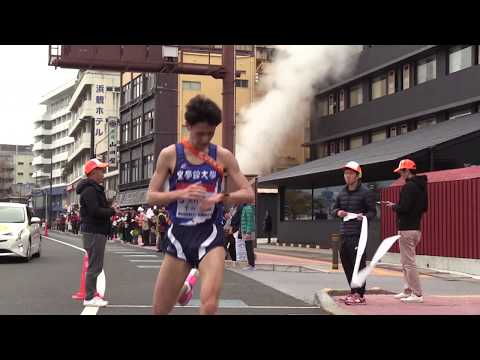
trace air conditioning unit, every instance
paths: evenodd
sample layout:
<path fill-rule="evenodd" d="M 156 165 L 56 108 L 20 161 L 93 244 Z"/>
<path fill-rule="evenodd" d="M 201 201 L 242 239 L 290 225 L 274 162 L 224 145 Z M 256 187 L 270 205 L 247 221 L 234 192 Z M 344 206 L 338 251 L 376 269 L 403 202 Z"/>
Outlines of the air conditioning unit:
<path fill-rule="evenodd" d="M 178 47 L 172 46 L 162 46 L 162 50 L 163 58 L 166 60 L 174 60 L 178 59 Z"/>

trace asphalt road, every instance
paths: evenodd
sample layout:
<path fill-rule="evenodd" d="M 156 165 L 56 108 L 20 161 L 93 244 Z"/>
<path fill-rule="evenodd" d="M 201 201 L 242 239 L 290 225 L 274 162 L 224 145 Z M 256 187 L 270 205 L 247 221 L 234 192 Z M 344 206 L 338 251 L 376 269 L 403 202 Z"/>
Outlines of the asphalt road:
<path fill-rule="evenodd" d="M 26 263 L 10 258 L 0 258 L 0 283 L 2 283 L 0 301 L 0 314 L 62 314 L 77 315 L 86 312 L 81 302 L 70 298 L 79 288 L 83 252 L 75 247 L 82 247 L 81 238 L 70 234 L 50 231 L 49 238 L 43 238 L 42 257 Z M 106 297 L 110 303 L 108 307 L 99 309 L 96 315 L 147 315 L 152 314 L 151 304 L 154 284 L 163 256 L 149 249 L 142 249 L 116 242 L 107 244 L 105 261 Z M 237 272 L 226 270 L 218 315 L 326 315 L 323 310 L 286 294 Z M 175 308 L 172 314 L 177 315 L 199 314 L 199 283 L 189 306 Z"/>

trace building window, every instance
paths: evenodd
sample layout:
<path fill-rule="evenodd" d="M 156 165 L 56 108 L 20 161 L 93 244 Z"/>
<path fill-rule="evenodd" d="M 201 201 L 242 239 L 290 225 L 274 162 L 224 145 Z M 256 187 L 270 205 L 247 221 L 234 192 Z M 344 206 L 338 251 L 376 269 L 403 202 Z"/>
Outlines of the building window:
<path fill-rule="evenodd" d="M 321 98 L 317 103 L 317 111 L 319 115 L 319 117 L 323 117 L 328 115 L 328 102 L 327 98 Z"/>
<path fill-rule="evenodd" d="M 184 90 L 197 91 L 201 91 L 201 82 L 193 81 L 182 81 L 182 89 Z"/>
<path fill-rule="evenodd" d="M 454 47 L 449 50 L 449 74 L 465 69 L 473 65 L 473 46 L 467 45 L 462 45 Z"/>
<path fill-rule="evenodd" d="M 328 97 L 328 113 L 329 115 L 333 115 L 335 112 L 335 99 L 334 94 L 330 94 Z"/>
<path fill-rule="evenodd" d="M 136 182 L 140 180 L 141 180 L 140 173 L 140 160 L 138 159 L 134 160 L 132 160 L 132 182 Z"/>
<path fill-rule="evenodd" d="M 143 80 L 142 82 L 142 77 L 141 75 L 133 79 L 133 99 L 136 99 L 140 97 L 142 93 L 142 88 Z"/>
<path fill-rule="evenodd" d="M 127 104 L 131 101 L 131 84 L 130 82 L 128 83 L 122 87 L 122 105 Z"/>
<path fill-rule="evenodd" d="M 312 189 L 304 189 L 300 190 L 292 189 L 285 189 L 284 216 L 284 220 L 312 220 L 312 207 L 313 203 L 312 194 Z"/>
<path fill-rule="evenodd" d="M 339 93 L 339 111 L 343 111 L 345 108 L 345 92 L 342 88 Z"/>
<path fill-rule="evenodd" d="M 24 163 L 22 162 L 18 162 L 18 165 L 24 165 Z"/>
<path fill-rule="evenodd" d="M 127 162 L 123 163 L 121 163 L 120 168 L 120 176 L 121 174 L 120 180 L 121 184 L 125 184 L 129 183 L 130 175 L 130 170 L 129 163 Z"/>
<path fill-rule="evenodd" d="M 386 75 L 382 75 L 382 76 L 377 77 L 372 80 L 371 88 L 372 100 L 385 96 L 387 93 L 387 79 Z"/>
<path fill-rule="evenodd" d="M 154 112 L 150 111 L 144 114 L 144 125 L 143 123 L 144 129 L 144 135 L 146 135 L 150 134 L 153 130 L 153 113 Z"/>
<path fill-rule="evenodd" d="M 459 109 L 449 112 L 449 116 L 448 119 L 450 120 L 464 116 L 466 116 L 472 114 L 472 109 L 470 108 L 462 108 L 464 109 Z"/>
<path fill-rule="evenodd" d="M 333 154 L 337 153 L 337 148 L 336 144 L 337 145 L 335 141 L 331 141 L 329 144 L 329 155 L 333 155 Z"/>
<path fill-rule="evenodd" d="M 142 137 L 142 130 L 141 121 L 141 117 L 139 117 L 134 119 L 133 118 L 132 131 L 132 141 L 138 139 Z"/>
<path fill-rule="evenodd" d="M 403 90 L 405 90 L 409 88 L 410 86 L 410 64 L 405 64 L 403 67 L 403 74 L 402 81 L 403 79 L 402 86 Z"/>
<path fill-rule="evenodd" d="M 248 80 L 240 79 L 236 79 L 235 82 L 236 83 L 236 87 L 244 88 L 248 88 Z"/>
<path fill-rule="evenodd" d="M 339 152 L 347 151 L 346 150 L 346 141 L 343 137 L 341 140 L 340 138 L 339 145 Z"/>
<path fill-rule="evenodd" d="M 148 179 L 152 177 L 153 173 L 154 166 L 154 158 L 153 154 L 151 154 L 146 156 L 145 156 L 143 160 L 144 172 L 143 170 L 144 178 L 144 179 Z"/>
<path fill-rule="evenodd" d="M 336 217 L 331 215 L 331 210 L 332 210 L 337 196 L 344 186 L 340 186 L 320 188 L 313 189 L 313 206 L 314 220 L 329 220 L 336 219 Z"/>
<path fill-rule="evenodd" d="M 375 142 L 385 140 L 386 138 L 386 130 L 384 129 L 383 129 L 376 131 L 372 132 L 371 137 L 371 142 Z"/>
<path fill-rule="evenodd" d="M 349 102 L 349 106 L 352 107 L 359 105 L 363 103 L 363 89 L 361 85 L 356 85 L 358 86 L 355 86 L 350 89 Z"/>
<path fill-rule="evenodd" d="M 129 124 L 128 122 L 124 124 L 122 124 L 121 129 L 121 143 L 124 144 L 128 143 L 129 141 Z"/>
<path fill-rule="evenodd" d="M 362 146 L 363 144 L 363 136 L 361 135 L 357 136 L 355 136 L 350 138 L 350 147 L 348 148 L 353 149 L 358 148 Z"/>
<path fill-rule="evenodd" d="M 407 133 L 408 131 L 408 125 L 406 124 L 402 124 L 400 128 L 400 134 L 402 135 Z"/>
<path fill-rule="evenodd" d="M 396 71 L 392 70 L 388 72 L 388 94 L 390 95 L 395 93 L 395 72 Z"/>
<path fill-rule="evenodd" d="M 390 137 L 394 137 L 397 136 L 397 127 L 395 126 L 391 127 L 390 128 Z"/>
<path fill-rule="evenodd" d="M 23 172 L 21 172 L 16 174 L 19 176 L 23 176 L 24 175 Z"/>
<path fill-rule="evenodd" d="M 420 129 L 428 126 L 433 125 L 437 123 L 435 116 L 434 118 L 425 119 L 423 120 L 419 120 L 417 123 L 417 129 Z"/>
<path fill-rule="evenodd" d="M 432 80 L 436 79 L 436 56 L 432 56 L 425 59 L 420 60 L 417 64 L 416 71 L 416 80 L 417 84 L 419 84 Z"/>

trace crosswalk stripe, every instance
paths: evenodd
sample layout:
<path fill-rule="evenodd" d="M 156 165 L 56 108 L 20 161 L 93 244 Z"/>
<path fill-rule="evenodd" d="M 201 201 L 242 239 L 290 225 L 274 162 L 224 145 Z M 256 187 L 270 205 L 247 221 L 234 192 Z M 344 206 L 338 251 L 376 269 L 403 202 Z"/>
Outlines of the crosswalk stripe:
<path fill-rule="evenodd" d="M 142 255 L 136 254 L 132 254 L 130 255 L 122 255 L 125 257 L 155 257 L 155 258 L 158 256 L 154 255 Z"/>
<path fill-rule="evenodd" d="M 152 268 L 153 270 L 153 268 L 158 269 L 160 268 L 160 265 L 138 265 L 137 268 L 146 269 Z"/>
<path fill-rule="evenodd" d="M 143 259 L 133 259 L 128 261 L 133 262 L 139 262 L 146 263 L 150 262 L 154 263 L 156 262 L 161 263 L 164 261 L 160 259 L 145 259 L 147 260 Z"/>

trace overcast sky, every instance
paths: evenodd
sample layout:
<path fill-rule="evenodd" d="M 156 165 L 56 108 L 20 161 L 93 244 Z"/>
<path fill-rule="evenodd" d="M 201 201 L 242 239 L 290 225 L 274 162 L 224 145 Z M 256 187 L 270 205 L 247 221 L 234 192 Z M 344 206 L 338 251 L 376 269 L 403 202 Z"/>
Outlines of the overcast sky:
<path fill-rule="evenodd" d="M 0 89 L 0 144 L 19 144 L 24 145 L 33 143 L 32 129 L 34 120 L 44 110 L 44 106 L 39 105 L 42 96 L 76 77 L 78 70 L 54 68 L 48 65 L 48 45 L 0 45 L 0 68 L 2 72 L 2 85 Z"/>

